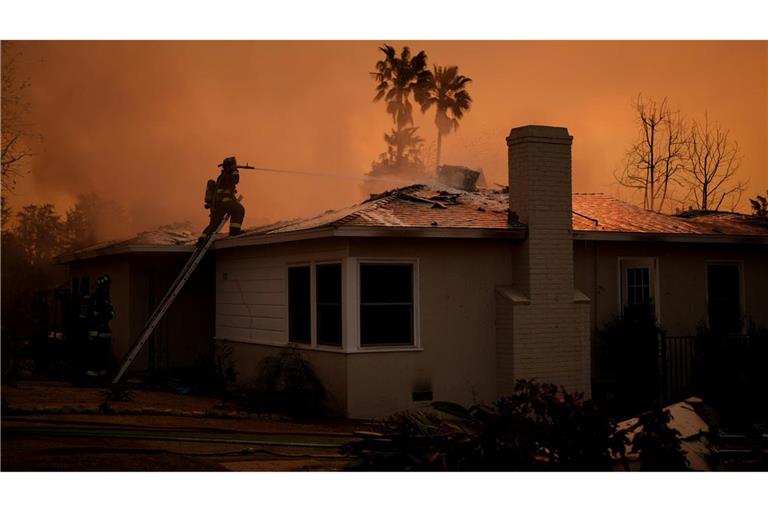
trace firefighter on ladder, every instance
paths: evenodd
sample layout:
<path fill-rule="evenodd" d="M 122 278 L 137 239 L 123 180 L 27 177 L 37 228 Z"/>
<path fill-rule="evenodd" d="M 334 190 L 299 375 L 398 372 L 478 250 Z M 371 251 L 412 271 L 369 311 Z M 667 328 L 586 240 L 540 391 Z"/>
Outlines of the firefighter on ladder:
<path fill-rule="evenodd" d="M 87 333 L 86 358 L 87 371 L 86 376 L 96 378 L 106 375 L 111 359 L 111 341 L 112 335 L 109 323 L 114 317 L 114 310 L 110 301 L 109 285 L 110 279 L 107 274 L 96 280 L 96 287 L 93 294 L 85 298 L 84 317 Z"/>
<path fill-rule="evenodd" d="M 239 182 L 239 173 L 236 158 L 232 156 L 224 159 L 221 165 L 221 172 L 216 181 L 209 180 L 208 187 L 206 193 L 205 208 L 211 210 L 210 222 L 199 239 L 199 243 L 204 243 L 205 239 L 213 233 L 226 214 L 230 214 L 229 235 L 234 236 L 240 234 L 245 213 L 245 209 L 236 197 L 236 186 Z"/>

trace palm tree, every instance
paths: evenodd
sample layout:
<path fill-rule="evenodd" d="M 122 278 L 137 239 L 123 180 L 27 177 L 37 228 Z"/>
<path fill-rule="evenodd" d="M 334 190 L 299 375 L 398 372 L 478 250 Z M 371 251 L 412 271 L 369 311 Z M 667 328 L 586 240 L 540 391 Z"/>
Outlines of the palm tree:
<path fill-rule="evenodd" d="M 388 146 L 391 160 L 395 166 L 400 167 L 409 164 L 419 165 L 421 163 L 420 152 L 424 139 L 415 134 L 419 127 L 411 127 L 398 130 L 392 130 L 390 134 L 384 134 L 384 139 Z"/>
<path fill-rule="evenodd" d="M 459 126 L 459 120 L 471 107 L 472 99 L 466 89 L 466 85 L 473 80 L 458 73 L 458 66 L 452 66 L 446 67 L 434 66 L 434 73 L 430 73 L 430 79 L 428 85 L 428 95 L 421 104 L 423 113 L 434 105 L 436 109 L 435 118 L 435 123 L 438 130 L 436 168 L 439 168 L 441 153 L 442 137 L 449 134 L 453 130 L 457 130 Z"/>
<path fill-rule="evenodd" d="M 403 47 L 399 58 L 393 46 L 385 45 L 378 49 L 384 54 L 384 58 L 376 63 L 376 71 L 369 74 L 379 83 L 376 88 L 377 92 L 374 102 L 384 99 L 387 104 L 387 112 L 392 115 L 397 129 L 401 129 L 408 125 L 413 125 L 412 106 L 410 99 L 411 95 L 416 103 L 422 104 L 427 94 L 427 85 L 430 81 L 431 73 L 427 68 L 427 57 L 425 52 L 421 51 L 412 57 L 409 47 Z"/>

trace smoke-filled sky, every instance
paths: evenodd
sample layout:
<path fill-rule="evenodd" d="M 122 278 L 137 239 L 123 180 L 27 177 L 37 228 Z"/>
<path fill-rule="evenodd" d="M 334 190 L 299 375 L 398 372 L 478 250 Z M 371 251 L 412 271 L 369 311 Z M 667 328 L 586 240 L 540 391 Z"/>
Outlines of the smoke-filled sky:
<path fill-rule="evenodd" d="M 53 202 L 63 212 L 80 192 L 95 192 L 122 205 L 129 218 L 115 226 L 115 235 L 188 219 L 200 227 L 208 221 L 202 205 L 205 180 L 215 177 L 221 158 L 235 154 L 240 162 L 270 168 L 311 170 L 357 176 L 369 171 L 371 162 L 386 148 L 381 135 L 393 126 L 383 103 L 373 103 L 374 82 L 369 75 L 380 56 L 378 41 L 268 42 L 125 42 L 12 42 L 23 54 L 21 73 L 30 80 L 31 119 L 44 139 L 39 153 L 9 202 L 15 207 L 34 202 Z M 443 162 L 485 169 L 488 183 L 507 182 L 505 137 L 512 127 L 527 124 L 565 125 L 574 137 L 574 190 L 628 196 L 614 185 L 613 173 L 636 134 L 631 101 L 638 94 L 660 98 L 664 96 L 687 117 L 703 117 L 704 111 L 730 129 L 742 149 L 741 177 L 750 181 L 740 209 L 747 210 L 747 198 L 768 189 L 768 42 L 535 42 L 390 42 L 399 49 L 403 45 L 428 52 L 429 64 L 458 65 L 461 73 L 472 78 L 469 90 L 475 100 L 460 129 L 443 140 Z M 243 171 L 239 191 L 245 196 L 246 226 L 270 220 L 314 214 L 362 200 L 361 181 Z M 436 132 L 432 113 L 414 115 L 426 143 L 427 163 L 433 162 Z"/>

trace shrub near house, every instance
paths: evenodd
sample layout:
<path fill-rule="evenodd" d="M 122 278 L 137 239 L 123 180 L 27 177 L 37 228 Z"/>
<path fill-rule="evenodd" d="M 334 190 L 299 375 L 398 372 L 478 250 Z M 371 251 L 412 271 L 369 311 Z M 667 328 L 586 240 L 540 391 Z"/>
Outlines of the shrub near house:
<path fill-rule="evenodd" d="M 639 455 L 641 470 L 684 470 L 687 464 L 676 431 L 668 426 L 670 414 L 655 406 L 630 428 L 618 429 L 591 400 L 584 400 L 582 393 L 569 393 L 554 385 L 521 380 L 516 383 L 514 392 L 491 405 L 475 405 L 469 408 L 450 402 L 433 402 L 432 407 L 436 412 L 401 412 L 383 421 L 378 432 L 358 433 L 366 439 L 343 448 L 343 452 L 354 456 L 355 460 L 346 468 L 350 470 L 444 470 L 452 471 L 530 470 L 612 470 L 620 460 L 627 470 L 626 456 L 628 449 Z M 642 427 L 629 444 L 628 434 Z"/>

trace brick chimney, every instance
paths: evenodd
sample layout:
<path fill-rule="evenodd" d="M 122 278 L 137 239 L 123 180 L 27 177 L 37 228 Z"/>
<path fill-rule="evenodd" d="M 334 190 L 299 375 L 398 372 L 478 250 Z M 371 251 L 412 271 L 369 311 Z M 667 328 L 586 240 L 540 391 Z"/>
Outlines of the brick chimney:
<path fill-rule="evenodd" d="M 531 378 L 566 386 L 566 390 L 590 392 L 589 324 L 589 299 L 574 289 L 571 169 L 571 137 L 566 128 L 530 125 L 512 129 L 506 140 L 508 147 L 510 216 L 529 226 L 527 239 L 513 249 L 513 285 L 497 288 L 497 383 L 500 394 L 509 393 L 516 379 Z"/>
<path fill-rule="evenodd" d="M 529 270 L 521 275 L 520 286 L 532 300 L 543 299 L 561 302 L 573 300 L 572 190 L 571 185 L 571 138 L 566 128 L 530 125 L 512 129 L 507 140 L 508 150 L 509 194 L 510 212 L 516 213 L 519 221 L 528 226 L 527 252 Z"/>

